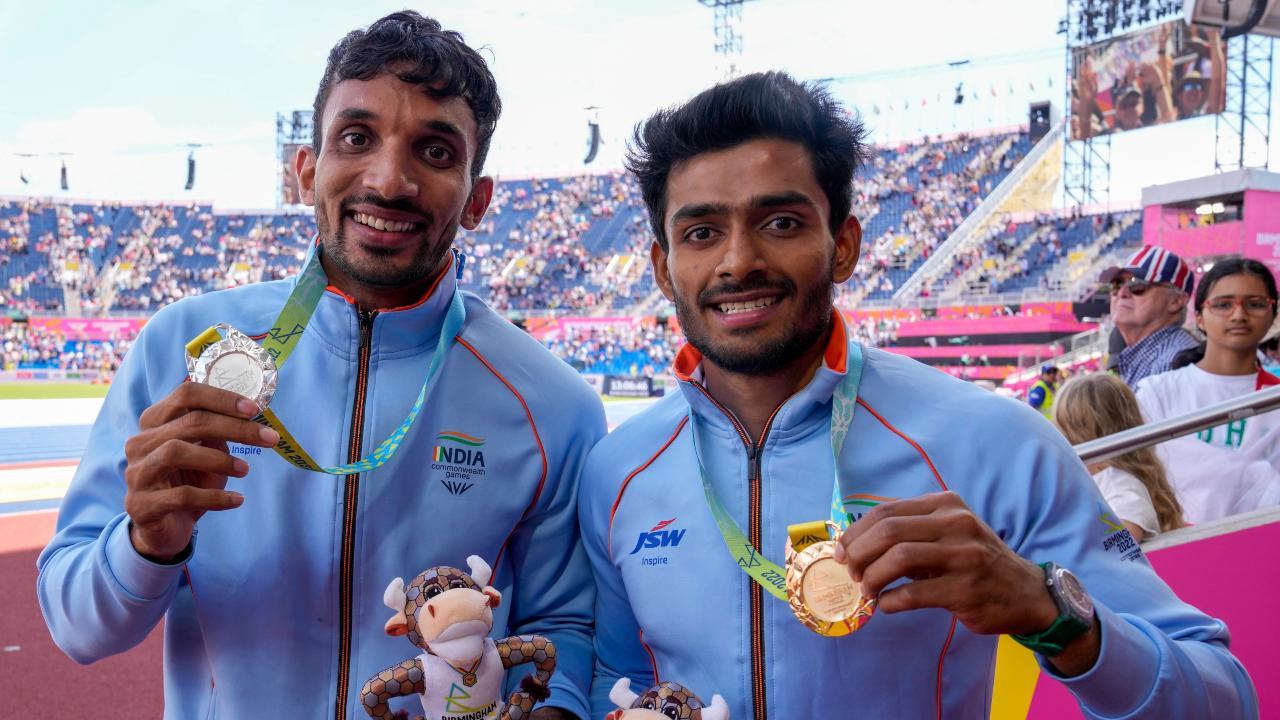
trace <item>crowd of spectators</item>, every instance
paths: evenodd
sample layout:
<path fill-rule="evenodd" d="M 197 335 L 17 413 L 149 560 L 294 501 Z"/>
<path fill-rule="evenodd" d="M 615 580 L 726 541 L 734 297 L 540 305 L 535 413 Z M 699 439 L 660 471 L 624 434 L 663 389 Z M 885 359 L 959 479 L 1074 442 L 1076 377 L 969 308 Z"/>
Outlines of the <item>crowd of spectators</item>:
<path fill-rule="evenodd" d="M 529 187 L 499 183 L 484 222 L 472 232 L 460 232 L 456 245 L 470 258 L 462 282 L 478 290 L 495 307 L 507 310 L 584 310 L 612 304 L 613 297 L 635 298 L 651 238 L 637 182 L 629 174 L 617 173 L 551 180 L 533 180 Z M 584 238 L 596 223 L 609 223 L 616 234 L 601 241 L 607 252 L 587 247 Z M 513 223 L 504 220 L 519 212 Z"/>
<path fill-rule="evenodd" d="M 543 341 L 545 346 L 580 372 L 651 377 L 667 370 L 684 339 L 682 334 L 666 323 L 649 324 L 570 324 L 560 331 L 549 335 Z"/>
<path fill-rule="evenodd" d="M 116 335 L 104 340 L 89 340 L 69 337 L 62 332 L 24 323 L 13 323 L 0 326 L 0 370 L 37 369 L 49 369 L 98 372 L 100 380 L 109 381 L 119 366 L 134 339 L 134 334 Z"/>
<path fill-rule="evenodd" d="M 994 188 L 998 178 L 1010 171 L 1022 155 L 1011 151 L 1014 137 L 998 135 L 980 138 L 963 136 L 922 146 L 904 146 L 892 152 L 880 152 L 874 158 L 868 171 L 855 179 L 855 208 L 867 232 L 862 248 L 862 257 L 850 284 L 861 289 L 863 296 L 876 292 L 891 293 L 895 288 L 890 269 L 905 269 L 931 254 Z M 959 168 L 954 158 L 968 158 Z M 884 223 L 875 221 L 883 211 L 886 215 Z M 896 222 L 891 216 L 898 212 L 902 213 Z"/>

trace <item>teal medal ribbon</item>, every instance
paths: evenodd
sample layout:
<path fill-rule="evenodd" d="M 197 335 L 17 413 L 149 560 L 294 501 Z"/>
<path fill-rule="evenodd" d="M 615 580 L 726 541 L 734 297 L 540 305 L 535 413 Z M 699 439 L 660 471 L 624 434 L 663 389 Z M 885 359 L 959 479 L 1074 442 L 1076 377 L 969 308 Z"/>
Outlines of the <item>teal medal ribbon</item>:
<path fill-rule="evenodd" d="M 759 553 L 733 518 L 714 490 L 699 447 L 697 415 L 692 409 L 689 414 L 695 454 L 706 501 L 716 521 L 729 554 L 743 571 L 766 590 L 783 601 L 788 601 L 785 570 Z M 839 458 L 856 410 L 857 395 L 863 367 L 862 347 L 857 342 L 848 342 L 846 373 L 833 392 L 830 431 L 833 460 L 833 495 L 830 509 L 831 521 L 842 530 L 850 524 L 851 516 L 847 511 L 839 475 Z"/>
<path fill-rule="evenodd" d="M 395 430 L 366 457 L 350 464 L 324 467 L 315 462 L 287 430 L 282 421 L 267 407 L 253 421 L 276 430 L 280 438 L 274 449 L 285 460 L 302 469 L 334 475 L 343 475 L 368 472 L 381 466 L 391 459 L 421 412 L 428 390 L 440 372 L 443 362 L 465 322 L 465 311 L 461 294 L 455 287 L 441 330 L 438 342 L 428 364 L 424 381 L 408 414 Z M 307 327 L 328 283 L 319 258 L 320 248 L 312 254 L 274 323 L 260 343 L 274 361 L 277 372 L 289 358 Z M 219 338 L 217 331 L 211 327 L 186 347 L 190 354 L 197 355 Z"/>

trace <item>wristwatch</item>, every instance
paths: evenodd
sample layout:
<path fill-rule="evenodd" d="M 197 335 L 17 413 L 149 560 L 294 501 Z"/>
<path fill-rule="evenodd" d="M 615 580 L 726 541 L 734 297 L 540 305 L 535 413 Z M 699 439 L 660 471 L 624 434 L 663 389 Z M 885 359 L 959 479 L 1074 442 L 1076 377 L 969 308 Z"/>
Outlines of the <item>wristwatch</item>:
<path fill-rule="evenodd" d="M 1078 579 L 1069 571 L 1051 562 L 1047 562 L 1040 565 L 1044 572 L 1046 587 L 1059 611 L 1059 615 L 1049 627 L 1037 633 L 1010 636 L 1016 641 L 1035 652 L 1046 657 L 1053 657 L 1062 653 L 1070 642 L 1089 631 L 1094 621 L 1094 609 L 1091 599 Z"/>

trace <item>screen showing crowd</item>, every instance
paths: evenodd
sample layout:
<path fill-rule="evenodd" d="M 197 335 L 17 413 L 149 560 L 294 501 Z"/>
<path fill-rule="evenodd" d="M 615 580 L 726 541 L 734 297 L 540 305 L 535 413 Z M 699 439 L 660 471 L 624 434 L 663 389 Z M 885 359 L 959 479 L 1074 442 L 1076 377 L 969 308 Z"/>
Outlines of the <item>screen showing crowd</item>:
<path fill-rule="evenodd" d="M 1225 44 L 1218 30 L 1190 26 L 1183 21 L 1173 21 L 1073 50 L 1071 138 L 1076 140 L 1157 125 L 1198 116 L 1220 113 L 1225 107 Z"/>

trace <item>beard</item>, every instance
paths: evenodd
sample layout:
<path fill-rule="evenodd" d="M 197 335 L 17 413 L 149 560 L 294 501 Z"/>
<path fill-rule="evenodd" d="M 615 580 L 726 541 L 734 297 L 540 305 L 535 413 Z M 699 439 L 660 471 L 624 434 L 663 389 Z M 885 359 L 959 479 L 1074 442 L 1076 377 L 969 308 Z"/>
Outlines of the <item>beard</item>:
<path fill-rule="evenodd" d="M 740 283 L 724 283 L 700 293 L 696 303 L 689 304 L 679 292 L 674 293 L 677 316 L 688 341 L 706 359 L 728 372 L 749 376 L 773 374 L 784 369 L 820 341 L 828 333 L 833 305 L 830 267 L 827 270 L 828 283 L 816 283 L 803 295 L 797 295 L 795 284 L 786 279 Z M 719 294 L 748 292 L 761 289 L 783 290 L 783 297 L 792 296 L 797 297 L 798 311 L 779 336 L 761 339 L 748 347 L 742 347 L 740 343 L 714 342 L 701 314 L 703 308 L 707 307 L 707 299 Z"/>
<path fill-rule="evenodd" d="M 437 275 L 449 251 L 458 226 L 456 221 L 446 225 L 440 235 L 432 238 L 431 231 L 436 227 L 435 218 L 406 202 L 388 201 L 372 196 L 345 199 L 341 204 L 337 227 L 330 227 L 326 202 L 317 199 L 315 214 L 318 232 L 326 259 L 346 276 L 363 285 L 384 288 L 410 287 L 432 279 Z M 406 261 L 396 263 L 393 258 L 401 251 L 390 248 L 366 247 L 361 250 L 374 258 L 365 260 L 352 257 L 350 243 L 343 230 L 343 219 L 347 217 L 350 207 L 361 203 L 426 216 L 424 227 L 417 231 L 423 238 Z"/>

